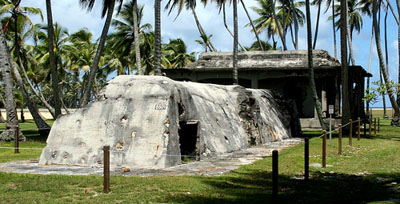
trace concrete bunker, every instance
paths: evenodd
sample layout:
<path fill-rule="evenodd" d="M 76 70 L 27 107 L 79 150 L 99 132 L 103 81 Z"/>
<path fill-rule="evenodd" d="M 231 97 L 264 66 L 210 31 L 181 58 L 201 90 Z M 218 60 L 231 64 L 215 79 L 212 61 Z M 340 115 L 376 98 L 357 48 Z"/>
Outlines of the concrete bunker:
<path fill-rule="evenodd" d="M 107 145 L 111 147 L 111 166 L 137 168 L 164 168 L 181 164 L 185 155 L 199 159 L 214 156 L 247 148 L 251 145 L 257 145 L 292 137 L 299 134 L 299 120 L 294 109 L 294 103 L 271 91 L 250 89 L 239 86 L 229 86 L 188 82 L 177 82 L 165 77 L 151 76 L 119 76 L 108 82 L 107 86 L 99 93 L 94 102 L 70 114 L 59 117 L 53 125 L 47 141 L 47 145 L 42 152 L 39 164 L 44 165 L 56 164 L 61 165 L 100 166 L 103 160 L 103 146 Z"/>

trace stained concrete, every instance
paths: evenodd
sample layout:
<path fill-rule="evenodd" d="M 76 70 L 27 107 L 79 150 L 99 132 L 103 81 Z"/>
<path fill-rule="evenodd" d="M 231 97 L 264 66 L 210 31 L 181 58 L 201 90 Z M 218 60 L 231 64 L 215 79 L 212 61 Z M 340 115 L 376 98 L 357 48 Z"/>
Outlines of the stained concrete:
<path fill-rule="evenodd" d="M 292 123 L 299 123 L 296 117 L 287 117 L 283 114 L 290 105 L 274 100 L 280 97 L 269 90 L 258 90 L 246 89 L 240 86 L 228 86 L 187 82 L 177 82 L 165 77 L 149 76 L 119 76 L 112 80 L 108 84 L 99 94 L 94 102 L 70 114 L 59 117 L 54 123 L 47 141 L 47 145 L 43 150 L 39 161 L 39 165 L 71 165 L 95 167 L 102 166 L 103 158 L 103 146 L 109 145 L 111 149 L 111 165 L 115 167 L 144 168 L 154 169 L 165 168 L 181 164 L 181 157 L 183 153 L 201 160 L 207 158 L 245 149 L 252 145 L 259 145 L 292 137 Z"/>

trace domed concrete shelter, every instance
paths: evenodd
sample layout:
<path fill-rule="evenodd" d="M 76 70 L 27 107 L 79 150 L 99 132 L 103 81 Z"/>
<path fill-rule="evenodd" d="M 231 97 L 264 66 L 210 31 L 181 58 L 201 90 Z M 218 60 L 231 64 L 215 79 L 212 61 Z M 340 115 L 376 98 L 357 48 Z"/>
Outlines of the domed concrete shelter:
<path fill-rule="evenodd" d="M 247 89 L 241 86 L 205 84 L 190 82 L 177 82 L 166 77 L 152 76 L 133 76 L 123 75 L 115 78 L 99 93 L 95 101 L 73 113 L 61 116 L 54 122 L 45 147 L 42 152 L 39 163 L 43 165 L 59 164 L 66 165 L 93 166 L 101 166 L 103 159 L 103 146 L 109 145 L 111 149 L 110 158 L 111 166 L 135 168 L 164 168 L 180 164 L 183 157 L 198 159 L 215 156 L 225 153 L 245 149 L 252 145 L 258 145 L 289 138 L 298 133 L 300 124 L 298 119 L 291 108 L 295 105 L 272 91 L 257 89 Z"/>
<path fill-rule="evenodd" d="M 309 87 L 309 72 L 308 65 L 307 50 L 292 50 L 288 51 L 268 51 L 264 52 L 258 51 L 238 52 L 238 67 L 239 85 L 248 88 L 274 90 L 295 101 L 297 110 L 300 116 L 303 128 L 321 128 L 316 116 L 311 91 Z M 224 85 L 232 84 L 232 52 L 207 52 L 200 55 L 198 60 L 186 68 L 178 69 L 163 69 L 162 72 L 172 79 L 180 81 L 190 81 L 203 83 L 226 84 Z M 334 117 L 340 121 L 341 88 L 341 66 L 339 62 L 328 54 L 328 52 L 323 50 L 313 50 L 313 64 L 315 71 L 315 77 L 317 93 L 322 103 L 322 107 L 325 117 L 329 117 L 328 110 L 328 105 L 334 105 L 335 109 Z M 371 77 L 372 75 L 368 73 L 360 66 L 349 66 L 350 103 L 351 114 L 353 119 L 361 118 L 365 117 L 363 98 L 364 92 L 365 77 Z"/>

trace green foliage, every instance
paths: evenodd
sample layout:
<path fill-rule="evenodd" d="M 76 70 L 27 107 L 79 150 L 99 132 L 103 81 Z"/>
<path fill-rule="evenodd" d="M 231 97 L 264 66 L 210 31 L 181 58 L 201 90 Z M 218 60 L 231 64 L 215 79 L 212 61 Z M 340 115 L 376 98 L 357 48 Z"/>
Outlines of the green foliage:
<path fill-rule="evenodd" d="M 388 91 L 388 89 L 385 84 L 380 82 L 381 81 L 375 81 L 371 83 L 373 86 L 367 89 L 363 98 L 363 100 L 368 102 L 372 104 L 376 103 L 378 101 L 378 97 L 382 95 L 386 95 Z M 400 84 L 396 83 L 392 80 L 389 82 L 391 89 L 389 90 L 398 95 L 400 92 Z"/>

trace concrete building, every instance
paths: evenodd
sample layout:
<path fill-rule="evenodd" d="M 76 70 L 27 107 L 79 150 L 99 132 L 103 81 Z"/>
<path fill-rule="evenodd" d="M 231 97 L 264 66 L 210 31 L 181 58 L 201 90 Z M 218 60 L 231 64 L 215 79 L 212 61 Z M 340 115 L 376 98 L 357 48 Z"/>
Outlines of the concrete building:
<path fill-rule="evenodd" d="M 249 88 L 258 89 L 269 89 L 278 91 L 286 97 L 293 99 L 296 103 L 297 109 L 302 120 L 302 127 L 311 128 L 320 127 L 319 122 L 315 119 L 316 115 L 315 113 L 311 91 L 309 87 L 309 74 L 307 54 L 307 50 L 293 50 L 289 51 L 271 51 L 263 52 L 259 51 L 245 52 L 238 53 L 238 63 L 239 85 Z M 172 79 L 182 81 L 190 81 L 204 83 L 224 84 L 225 85 L 232 84 L 232 52 L 209 52 L 207 53 L 202 53 L 197 61 L 186 68 L 180 69 L 165 69 L 161 70 Z M 340 113 L 341 95 L 340 91 L 341 83 L 341 66 L 339 62 L 328 54 L 328 52 L 323 50 L 313 50 L 313 63 L 315 71 L 316 88 L 322 103 L 322 107 L 325 117 L 328 117 L 328 105 L 334 105 L 335 109 L 335 113 L 333 117 L 340 118 Z M 361 66 L 349 66 L 350 101 L 352 118 L 365 117 L 363 100 L 365 77 L 372 76 L 364 70 Z"/>

